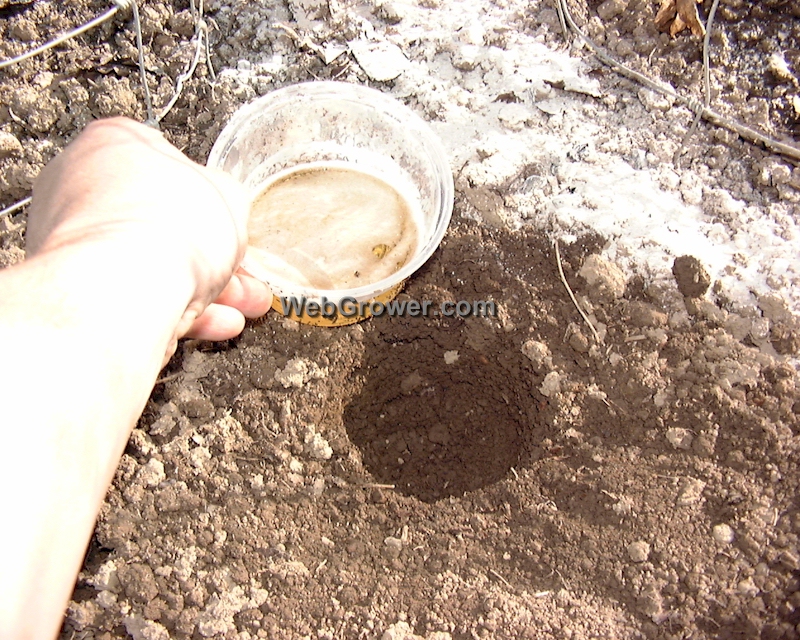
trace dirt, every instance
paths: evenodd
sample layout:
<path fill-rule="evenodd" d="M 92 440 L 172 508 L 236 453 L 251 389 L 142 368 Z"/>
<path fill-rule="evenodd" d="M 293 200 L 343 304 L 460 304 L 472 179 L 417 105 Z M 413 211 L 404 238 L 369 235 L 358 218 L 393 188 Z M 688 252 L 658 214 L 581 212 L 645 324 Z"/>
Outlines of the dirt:
<path fill-rule="evenodd" d="M 481 180 L 454 162 L 457 190 L 453 222 L 439 251 L 408 283 L 402 295 L 414 300 L 492 300 L 497 317 L 373 318 L 354 326 L 331 329 L 303 326 L 272 313 L 227 343 L 183 342 L 164 372 L 133 435 L 108 495 L 64 622 L 61 639 L 315 638 L 448 639 L 491 638 L 800 638 L 800 393 L 797 386 L 798 321 L 778 295 L 762 296 L 759 307 L 738 306 L 705 269 L 702 255 L 680 257 L 667 281 L 628 271 L 603 254 L 609 239 L 575 227 L 575 242 L 558 244 L 563 273 L 592 326 L 580 316 L 561 279 L 553 242 L 556 225 L 516 213 L 520 183 L 539 177 L 530 165 L 511 177 Z M 273 24 L 292 23 L 319 41 L 354 38 L 366 19 L 378 30 L 403 32 L 406 4 L 206 2 L 215 67 L 237 70 L 212 88 L 203 65 L 161 127 L 191 157 L 202 161 L 233 109 L 256 95 L 294 81 L 317 78 L 368 81 L 349 53 L 329 65 Z M 4 71 L 0 81 L 0 183 L 4 205 L 26 196 L 37 171 L 90 119 L 120 113 L 143 119 L 132 32 L 122 14 L 73 44 Z M 753 116 L 776 136 L 796 134 L 798 11 L 794 2 L 726 3 L 720 9 L 719 55 L 713 75 L 720 108 L 741 118 Z M 782 206 L 797 220 L 798 193 L 791 165 L 718 130 L 701 126 L 681 158 L 703 181 L 704 206 L 715 212 L 722 190 L 764 208 Z M 635 0 L 618 12 L 608 4 L 575 5 L 591 33 L 629 62 L 700 96 L 698 41 L 686 32 L 673 41 L 651 26 L 656 7 Z M 663 110 L 635 86 L 596 64 L 613 152 L 664 177 L 692 114 Z M 174 79 L 191 57 L 192 22 L 185 3 L 142 2 L 148 73 L 157 105 L 167 104 Z M 12 55 L 107 8 L 102 2 L 54 2 L 0 3 L 0 54 Z M 501 1 L 490 8 L 508 25 L 486 37 L 501 49 L 508 29 L 539 33 L 548 46 L 558 47 L 561 38 L 552 6 Z M 21 260 L 25 212 L 0 219 L 0 266 Z M 751 60 L 760 52 L 785 51 L 792 79 L 765 81 Z M 446 109 L 421 89 L 405 100 L 420 113 L 446 123 Z M 247 75 L 254 64 L 274 64 L 272 72 Z M 690 203 L 694 185 L 672 185 Z M 434 0 L 425 1 L 432 17 L 446 10 Z M 376 85 L 390 91 L 402 86 L 399 80 Z M 502 102 L 518 107 L 513 91 Z"/>

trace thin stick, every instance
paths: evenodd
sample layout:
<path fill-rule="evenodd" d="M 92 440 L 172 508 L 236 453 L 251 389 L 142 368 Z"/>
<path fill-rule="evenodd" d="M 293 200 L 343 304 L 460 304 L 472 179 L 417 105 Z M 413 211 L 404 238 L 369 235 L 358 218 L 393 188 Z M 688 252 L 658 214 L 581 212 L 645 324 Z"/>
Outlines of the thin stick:
<path fill-rule="evenodd" d="M 134 1 L 130 3 L 133 13 L 134 23 L 138 53 L 138 60 L 140 75 L 140 79 L 143 87 L 147 117 L 145 124 L 157 127 L 157 122 L 154 117 L 153 112 L 152 101 L 146 75 L 142 34 L 137 2 Z"/>
<path fill-rule="evenodd" d="M 707 110 L 710 106 L 711 100 L 710 58 L 710 41 L 714 18 L 719 4 L 719 0 L 714 0 L 710 10 L 706 25 L 706 33 L 704 38 L 703 47 L 704 78 L 705 86 L 704 106 Z"/>
<path fill-rule="evenodd" d="M 200 59 L 201 53 L 205 52 L 206 62 L 212 81 L 217 78 L 210 59 L 210 47 L 208 35 L 208 27 L 203 17 L 203 4 L 202 0 L 196 8 L 194 0 L 191 1 L 191 12 L 195 22 L 195 32 L 192 39 L 196 46 L 194 56 L 180 75 L 176 78 L 173 96 L 156 118 L 156 122 L 161 122 L 174 106 L 181 95 L 184 83 L 193 76 Z"/>
<path fill-rule="evenodd" d="M 495 570 L 490 568 L 488 571 L 491 574 L 509 588 L 512 588 L 512 585 L 501 575 L 496 571 Z"/>
<path fill-rule="evenodd" d="M 0 217 L 3 217 L 5 215 L 10 214 L 28 205 L 32 201 L 32 197 L 29 196 L 18 202 L 0 211 Z"/>
<path fill-rule="evenodd" d="M 121 7 L 115 6 L 104 13 L 85 24 L 44 44 L 14 58 L 6 60 L 0 61 L 0 69 L 25 60 L 35 56 L 61 44 L 87 31 L 104 22 L 114 16 Z"/>
<path fill-rule="evenodd" d="M 178 372 L 159 378 L 155 383 L 155 385 L 165 384 L 165 383 L 178 378 L 183 375 L 183 372 Z"/>
<path fill-rule="evenodd" d="M 711 101 L 710 55 L 710 41 L 714 18 L 719 4 L 719 0 L 714 0 L 706 24 L 703 45 L 704 90 L 704 102 L 703 106 L 707 111 L 710 107 Z M 676 153 L 674 160 L 674 164 L 678 165 L 680 156 L 682 156 L 689 139 L 693 136 L 703 115 L 703 110 L 699 109 L 696 113 L 695 117 L 689 129 L 683 138 L 680 147 Z"/>
<path fill-rule="evenodd" d="M 593 42 L 577 25 L 574 21 L 569 10 L 566 0 L 556 0 L 561 7 L 567 23 L 579 38 L 590 48 L 600 61 L 607 65 L 622 75 L 636 81 L 644 86 L 662 94 L 670 97 L 680 104 L 686 106 L 695 112 L 700 111 L 704 119 L 715 125 L 727 128 L 750 142 L 760 144 L 772 151 L 800 161 L 800 147 L 778 141 L 737 121 L 726 118 L 710 108 L 699 105 L 695 99 L 683 96 L 673 90 L 630 68 L 615 59 L 602 47 Z"/>
<path fill-rule="evenodd" d="M 197 37 L 195 53 L 187 68 L 176 78 L 174 94 L 170 100 L 164 108 L 159 114 L 156 119 L 158 123 L 165 117 L 174 106 L 182 93 L 184 83 L 193 76 L 203 50 L 203 42 L 204 38 L 202 33 Z"/>
<path fill-rule="evenodd" d="M 558 270 L 561 280 L 565 287 L 574 305 L 583 319 L 589 327 L 598 345 L 602 342 L 597 331 L 592 323 L 580 306 L 569 284 L 566 279 L 563 269 L 560 254 L 559 244 L 557 239 L 555 239 L 554 244 Z"/>

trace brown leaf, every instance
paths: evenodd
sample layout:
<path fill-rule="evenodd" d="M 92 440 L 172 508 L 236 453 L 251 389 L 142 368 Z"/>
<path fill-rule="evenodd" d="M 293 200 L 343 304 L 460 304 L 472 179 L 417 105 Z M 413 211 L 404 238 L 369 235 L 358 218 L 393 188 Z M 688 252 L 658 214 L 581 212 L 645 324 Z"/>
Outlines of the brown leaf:
<path fill-rule="evenodd" d="M 674 37 L 684 29 L 688 27 L 695 36 L 700 37 L 704 37 L 705 33 L 705 29 L 703 25 L 700 21 L 697 9 L 697 4 L 703 0 L 663 0 L 655 19 L 655 24 L 659 29 L 664 30 L 669 26 L 670 35 Z"/>
<path fill-rule="evenodd" d="M 660 30 L 666 30 L 667 25 L 674 20 L 677 13 L 677 8 L 674 0 L 662 0 L 662 2 L 658 12 L 655 18 L 655 25 Z"/>

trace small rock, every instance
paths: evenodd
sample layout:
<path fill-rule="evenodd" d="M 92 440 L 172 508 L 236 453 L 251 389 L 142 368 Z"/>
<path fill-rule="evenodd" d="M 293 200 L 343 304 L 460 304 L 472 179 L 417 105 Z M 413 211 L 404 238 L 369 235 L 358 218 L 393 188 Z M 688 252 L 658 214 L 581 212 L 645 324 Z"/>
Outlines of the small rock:
<path fill-rule="evenodd" d="M 782 53 L 780 52 L 774 52 L 767 58 L 767 68 L 775 78 L 782 82 L 791 81 L 794 77 Z"/>
<path fill-rule="evenodd" d="M 768 294 L 758 298 L 758 305 L 762 312 L 764 317 L 773 322 L 786 322 L 791 320 L 793 315 L 785 300 L 778 296 L 773 294 Z"/>
<path fill-rule="evenodd" d="M 695 298 L 702 297 L 708 289 L 711 283 L 711 278 L 699 260 L 693 256 L 685 255 L 676 258 L 673 264 L 672 271 L 681 294 L 688 298 Z"/>
<path fill-rule="evenodd" d="M 462 44 L 452 55 L 452 62 L 453 66 L 460 70 L 466 71 L 470 71 L 476 68 L 480 62 L 484 48 L 480 46 L 468 44 Z"/>
<path fill-rule="evenodd" d="M 409 67 L 409 62 L 399 47 L 386 41 L 378 42 L 369 42 L 365 40 L 357 40 L 349 43 L 350 49 L 359 65 L 370 79 L 380 82 L 392 80 L 401 75 Z"/>
<path fill-rule="evenodd" d="M 654 91 L 644 88 L 639 90 L 638 95 L 640 102 L 650 111 L 667 111 L 673 106 L 674 100 L 670 97 L 664 95 L 659 92 Z"/>
<path fill-rule="evenodd" d="M 628 6 L 628 0 L 607 0 L 597 7 L 597 15 L 604 21 L 608 21 L 621 14 Z"/>
<path fill-rule="evenodd" d="M 686 506 L 694 504 L 700 501 L 702 497 L 702 493 L 705 488 L 706 484 L 704 481 L 693 478 L 685 478 L 683 482 L 677 498 L 677 506 Z"/>
<path fill-rule="evenodd" d="M 638 563 L 645 562 L 649 557 L 650 551 L 651 549 L 649 544 L 644 541 L 636 541 L 628 545 L 627 550 L 629 556 L 632 561 Z"/>
<path fill-rule="evenodd" d="M 694 436 L 690 430 L 682 428 L 669 428 L 666 433 L 666 437 L 670 444 L 677 449 L 687 450 L 691 447 Z"/>
<path fill-rule="evenodd" d="M 744 580 L 740 581 L 737 586 L 739 593 L 743 595 L 753 597 L 757 595 L 760 591 L 754 582 L 752 577 L 749 577 Z"/>
<path fill-rule="evenodd" d="M 126 596 L 130 599 L 137 602 L 147 603 L 158 595 L 159 591 L 154 574 L 150 566 L 142 563 L 134 563 L 127 565 L 122 565 L 118 570 L 119 581 L 123 588 Z"/>
<path fill-rule="evenodd" d="M 153 621 L 144 619 L 137 615 L 125 617 L 124 622 L 125 629 L 133 640 L 169 640 L 170 636 L 168 630 L 162 625 Z"/>
<path fill-rule="evenodd" d="M 750 318 L 743 317 L 737 314 L 731 313 L 726 319 L 724 327 L 735 339 L 740 341 L 747 337 L 751 327 L 752 322 Z"/>
<path fill-rule="evenodd" d="M 13 134 L 0 131 L 0 158 L 4 158 L 13 155 L 21 155 L 23 152 L 23 148 L 21 143 Z"/>
<path fill-rule="evenodd" d="M 380 4 L 377 9 L 377 16 L 385 21 L 389 24 L 397 24 L 404 19 L 405 15 L 402 9 L 394 2 L 388 1 Z"/>
<path fill-rule="evenodd" d="M 783 355 L 795 355 L 800 353 L 800 329 L 791 326 L 782 322 L 774 324 L 771 331 L 770 341 L 778 354 Z"/>
<path fill-rule="evenodd" d="M 170 28 L 177 34 L 188 39 L 195 34 L 195 21 L 189 9 L 185 9 L 170 16 L 168 22 Z"/>
<path fill-rule="evenodd" d="M 596 254 L 592 254 L 586 258 L 578 274 L 584 278 L 589 286 L 594 291 L 600 294 L 604 294 L 616 299 L 621 298 L 624 294 L 627 284 L 627 280 L 623 272 L 614 264 Z"/>
<path fill-rule="evenodd" d="M 384 556 L 390 559 L 395 559 L 399 558 L 403 545 L 402 540 L 391 536 L 384 539 Z"/>
<path fill-rule="evenodd" d="M 189 456 L 189 460 L 198 472 L 201 472 L 205 470 L 205 466 L 211 459 L 211 455 L 210 450 L 206 447 L 198 446 L 190 451 Z"/>
<path fill-rule="evenodd" d="M 401 551 L 403 545 L 402 540 L 398 538 L 390 536 L 384 539 L 384 545 L 388 548 L 393 548 Z"/>
<path fill-rule="evenodd" d="M 152 457 L 139 471 L 137 475 L 137 480 L 148 487 L 154 487 L 158 485 L 166 479 L 166 476 L 163 462 Z"/>
<path fill-rule="evenodd" d="M 540 372 L 545 366 L 548 370 L 552 368 L 552 359 L 550 351 L 546 344 L 535 340 L 529 340 L 522 344 L 521 352 L 533 363 L 535 371 Z"/>
<path fill-rule="evenodd" d="M 328 441 L 315 431 L 314 425 L 309 425 L 304 438 L 305 450 L 310 457 L 319 460 L 329 460 L 332 456 L 333 450 Z"/>
<path fill-rule="evenodd" d="M 576 351 L 580 353 L 586 353 L 589 349 L 589 341 L 587 337 L 580 331 L 576 331 L 570 336 L 569 341 L 570 346 Z"/>
<path fill-rule="evenodd" d="M 410 625 L 406 622 L 401 620 L 387 628 L 381 636 L 381 640 L 416 640 L 421 637 L 415 634 L 414 633 Z"/>
<path fill-rule="evenodd" d="M 561 392 L 561 376 L 557 371 L 552 371 L 546 375 L 544 380 L 540 388 L 540 392 L 547 397 L 551 397 Z"/>
<path fill-rule="evenodd" d="M 750 338 L 757 344 L 767 339 L 770 335 L 771 321 L 767 318 L 763 317 L 761 318 L 755 318 L 752 320 L 751 327 L 749 334 Z"/>
<path fill-rule="evenodd" d="M 450 365 L 456 362 L 459 358 L 459 354 L 457 350 L 453 350 L 444 352 L 444 360 L 447 365 Z"/>
<path fill-rule="evenodd" d="M 798 553 L 797 549 L 784 549 L 779 556 L 779 560 L 784 566 L 793 571 L 800 569 L 800 556 Z"/>
<path fill-rule="evenodd" d="M 327 373 L 327 369 L 321 369 L 316 363 L 300 358 L 293 358 L 287 362 L 286 366 L 281 370 L 277 370 L 274 375 L 275 379 L 285 388 L 301 388 L 308 380 L 324 378 Z"/>
<path fill-rule="evenodd" d="M 107 591 L 118 592 L 120 589 L 120 585 L 117 572 L 117 561 L 113 560 L 109 560 L 99 567 L 96 574 L 88 582 L 96 589 L 100 591 Z"/>
<path fill-rule="evenodd" d="M 735 537 L 734 530 L 727 524 L 721 523 L 714 526 L 712 530 L 712 535 L 715 541 L 720 544 L 728 544 L 732 543 Z"/>
<path fill-rule="evenodd" d="M 728 313 L 709 300 L 702 298 L 686 298 L 685 301 L 687 311 L 696 317 L 719 324 L 724 324 L 728 317 Z"/>
<path fill-rule="evenodd" d="M 648 616 L 655 621 L 658 621 L 663 611 L 663 598 L 660 592 L 653 584 L 645 588 L 639 598 L 637 598 L 637 606 L 640 611 Z"/>

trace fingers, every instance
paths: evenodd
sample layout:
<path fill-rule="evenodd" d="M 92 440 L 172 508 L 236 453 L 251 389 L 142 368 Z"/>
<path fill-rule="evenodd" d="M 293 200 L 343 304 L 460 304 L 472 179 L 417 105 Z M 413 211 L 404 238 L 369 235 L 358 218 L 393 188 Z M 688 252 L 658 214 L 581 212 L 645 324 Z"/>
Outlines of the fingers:
<path fill-rule="evenodd" d="M 215 302 L 207 307 L 203 313 L 195 320 L 185 336 L 189 338 L 217 341 L 227 340 L 236 336 L 243 330 L 246 318 L 255 318 L 264 315 L 271 307 L 272 295 L 268 287 L 260 281 L 248 275 L 237 273 L 232 278 Z"/>
<path fill-rule="evenodd" d="M 241 312 L 233 307 L 212 303 L 194 322 L 185 337 L 211 341 L 222 341 L 230 339 L 240 334 L 245 325 L 245 317 Z"/>
<path fill-rule="evenodd" d="M 272 295 L 267 285 L 251 276 L 236 272 L 215 301 L 215 303 L 232 307 L 238 310 L 247 318 L 256 318 L 266 314 L 272 303 Z"/>

